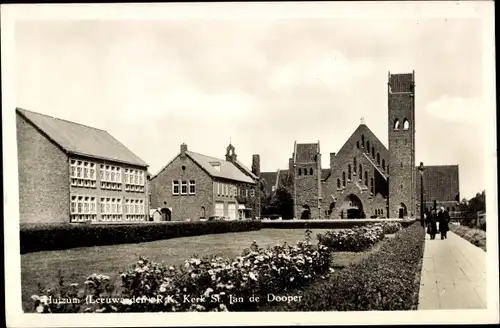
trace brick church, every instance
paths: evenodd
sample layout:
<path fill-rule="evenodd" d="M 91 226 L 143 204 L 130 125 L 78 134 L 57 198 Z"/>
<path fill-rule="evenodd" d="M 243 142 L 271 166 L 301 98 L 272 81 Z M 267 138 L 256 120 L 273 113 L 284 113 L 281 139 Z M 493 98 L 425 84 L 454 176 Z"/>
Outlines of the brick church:
<path fill-rule="evenodd" d="M 420 212 L 420 175 L 415 164 L 415 84 L 414 73 L 389 74 L 388 89 L 388 127 L 389 145 L 388 149 L 368 127 L 362 119 L 360 124 L 337 153 L 330 153 L 329 169 L 323 169 L 320 142 L 308 144 L 295 142 L 288 169 L 275 172 L 262 172 L 260 176 L 268 194 L 272 194 L 279 188 L 284 188 L 294 200 L 294 218 L 328 219 L 386 217 L 417 217 Z M 425 207 L 429 208 L 435 203 L 452 211 L 459 200 L 458 165 L 424 166 L 424 191 Z"/>

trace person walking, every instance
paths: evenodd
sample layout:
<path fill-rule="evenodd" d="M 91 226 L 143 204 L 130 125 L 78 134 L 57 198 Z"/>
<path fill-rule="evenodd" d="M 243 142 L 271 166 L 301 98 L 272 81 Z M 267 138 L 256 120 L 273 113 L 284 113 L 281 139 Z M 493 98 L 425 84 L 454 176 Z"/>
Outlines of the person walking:
<path fill-rule="evenodd" d="M 432 210 L 427 217 L 427 232 L 430 236 L 431 241 L 432 240 L 436 238 L 435 237 L 437 233 L 437 229 L 436 212 L 433 210 Z"/>
<path fill-rule="evenodd" d="M 439 220 L 439 230 L 441 235 L 441 239 L 447 239 L 447 232 L 449 229 L 449 223 L 450 219 L 448 211 L 445 210 L 444 207 L 441 207 L 440 211 Z"/>

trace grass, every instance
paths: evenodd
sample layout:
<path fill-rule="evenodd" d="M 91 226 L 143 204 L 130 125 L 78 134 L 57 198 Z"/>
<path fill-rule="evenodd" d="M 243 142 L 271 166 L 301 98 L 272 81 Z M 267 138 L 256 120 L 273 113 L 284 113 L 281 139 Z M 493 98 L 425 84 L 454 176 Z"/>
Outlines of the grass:
<path fill-rule="evenodd" d="M 75 282 L 81 284 L 85 281 L 86 277 L 93 273 L 108 275 L 119 287 L 120 283 L 118 277 L 120 272 L 126 269 L 142 256 L 157 262 L 164 262 L 169 265 L 179 265 L 195 254 L 201 257 L 212 255 L 232 258 L 237 256 L 255 240 L 259 246 L 264 246 L 285 243 L 294 244 L 299 240 L 303 239 L 305 230 L 293 229 L 265 229 L 258 231 L 205 235 L 192 237 L 185 237 L 142 243 L 76 248 L 57 251 L 45 251 L 25 254 L 21 256 L 22 302 L 23 310 L 31 312 L 33 304 L 30 297 L 38 292 L 38 284 L 49 288 L 57 283 L 59 272 L 69 284 Z M 313 229 L 312 241 L 317 243 L 316 234 L 325 232 L 325 229 Z"/>
<path fill-rule="evenodd" d="M 470 242 L 472 244 L 483 249 L 486 253 L 486 232 L 482 230 L 474 228 L 470 228 L 466 226 L 462 226 L 450 224 L 450 230 L 459 236 Z"/>

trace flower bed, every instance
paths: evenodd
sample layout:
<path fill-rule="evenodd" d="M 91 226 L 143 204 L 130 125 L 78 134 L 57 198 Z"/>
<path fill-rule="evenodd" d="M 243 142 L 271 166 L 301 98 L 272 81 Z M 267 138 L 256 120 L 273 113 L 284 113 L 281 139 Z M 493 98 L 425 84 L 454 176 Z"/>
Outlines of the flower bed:
<path fill-rule="evenodd" d="M 378 223 L 391 223 L 395 222 L 400 223 L 402 227 L 407 227 L 415 222 L 415 220 L 391 219 L 348 219 L 336 220 L 328 219 L 326 220 L 276 220 L 262 221 L 262 228 L 285 229 L 349 229 L 357 226 L 370 225 Z"/>
<path fill-rule="evenodd" d="M 317 238 L 320 243 L 328 247 L 334 251 L 361 252 L 371 247 L 376 243 L 384 238 L 384 234 L 392 234 L 401 229 L 401 224 L 397 222 L 388 222 L 386 223 L 378 223 L 367 226 L 357 227 L 350 229 L 332 230 L 322 234 L 318 234 Z"/>
<path fill-rule="evenodd" d="M 418 225 L 413 225 L 408 228 L 398 232 L 393 239 L 387 241 L 378 252 L 372 254 L 369 258 L 337 272 L 328 280 L 304 291 L 302 301 L 298 303 L 284 303 L 274 306 L 260 309 L 271 311 L 353 311 L 376 310 L 415 310 L 418 301 L 419 281 L 414 278 L 419 276 L 423 256 L 425 231 Z"/>
<path fill-rule="evenodd" d="M 22 226 L 20 232 L 21 254 L 38 251 L 59 250 L 70 248 L 145 242 L 171 238 L 220 233 L 261 230 L 261 222 L 257 221 L 215 221 L 213 222 L 173 222 L 151 223 L 123 224 L 59 224 Z"/>
<path fill-rule="evenodd" d="M 319 274 L 329 270 L 331 250 L 322 245 L 313 245 L 310 241 L 310 230 L 305 239 L 294 245 L 277 245 L 273 247 L 261 248 L 255 243 L 240 256 L 233 260 L 216 257 L 202 258 L 193 258 L 187 261 L 184 266 L 175 267 L 151 262 L 143 258 L 130 269 L 121 274 L 123 286 L 120 291 L 113 289 L 108 277 L 94 274 L 88 277 L 83 289 L 79 289 L 78 285 L 62 283 L 52 290 L 40 290 L 41 296 L 33 296 L 36 312 L 146 312 L 169 311 L 236 311 L 241 310 L 250 311 L 266 300 L 266 295 L 293 289 L 306 284 Z M 72 298 L 79 301 L 70 304 L 58 304 L 48 300 Z M 105 304 L 88 302 L 89 294 L 92 299 L 103 298 L 115 301 Z"/>

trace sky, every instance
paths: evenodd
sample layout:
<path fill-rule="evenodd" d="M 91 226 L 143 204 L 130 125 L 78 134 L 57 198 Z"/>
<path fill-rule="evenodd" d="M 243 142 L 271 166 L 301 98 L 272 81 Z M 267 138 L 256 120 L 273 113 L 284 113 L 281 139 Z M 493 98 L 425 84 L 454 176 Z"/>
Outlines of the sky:
<path fill-rule="evenodd" d="M 37 112 L 106 130 L 150 165 L 149 171 L 154 174 L 178 154 L 181 143 L 186 143 L 190 150 L 223 159 L 230 140 L 235 147 L 239 160 L 250 166 L 252 154 L 260 154 L 261 172 L 288 168 L 288 158 L 292 156 L 294 141 L 301 143 L 320 142 L 324 169 L 329 165 L 329 153 L 338 151 L 364 118 L 367 125 L 387 147 L 388 143 L 387 73 L 416 73 L 416 165 L 459 165 L 461 197 L 470 198 L 485 188 L 485 144 L 484 123 L 492 109 L 485 104 L 484 91 L 483 28 L 478 18 L 431 18 L 365 17 L 361 18 L 321 17 L 272 18 L 268 15 L 262 18 L 240 19 L 236 17 L 183 19 L 91 19 L 25 20 L 15 22 L 16 106 Z"/>

